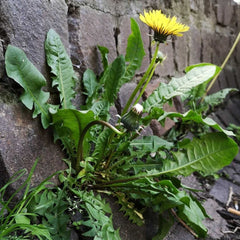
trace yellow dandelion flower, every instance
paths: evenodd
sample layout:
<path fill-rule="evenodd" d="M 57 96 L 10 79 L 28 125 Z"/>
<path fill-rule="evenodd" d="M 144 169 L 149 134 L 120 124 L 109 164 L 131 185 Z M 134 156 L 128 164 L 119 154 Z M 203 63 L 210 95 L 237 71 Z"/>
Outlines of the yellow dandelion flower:
<path fill-rule="evenodd" d="M 171 18 L 161 13 L 161 10 L 153 10 L 148 12 L 144 11 L 144 15 L 140 14 L 140 20 L 146 24 L 151 28 L 153 29 L 154 33 L 154 40 L 163 43 L 166 41 L 168 36 L 172 35 L 179 36 L 183 36 L 182 32 L 185 32 L 189 30 L 189 26 L 177 22 L 177 18 L 175 16 Z"/>

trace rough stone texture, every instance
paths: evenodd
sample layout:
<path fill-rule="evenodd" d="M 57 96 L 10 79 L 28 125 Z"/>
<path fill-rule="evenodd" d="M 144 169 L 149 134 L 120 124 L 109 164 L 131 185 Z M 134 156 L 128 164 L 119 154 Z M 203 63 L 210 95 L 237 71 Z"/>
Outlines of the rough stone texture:
<path fill-rule="evenodd" d="M 228 26 L 231 22 L 231 20 L 233 15 L 233 11 L 232 2 L 230 1 L 225 1 L 217 0 L 216 7 L 217 22 L 222 25 L 224 26 Z"/>
<path fill-rule="evenodd" d="M 95 45 L 102 45 L 109 48 L 109 63 L 119 54 L 125 54 L 127 39 L 130 32 L 130 17 L 134 17 L 140 24 L 146 55 L 136 81 L 140 78 L 147 66 L 154 49 L 150 47 L 149 28 L 138 20 L 138 14 L 143 12 L 143 9 L 162 9 L 165 14 L 175 15 L 183 22 L 191 26 L 190 30 L 181 37 L 168 41 L 168 45 L 162 45 L 160 48 L 168 57 L 164 64 L 157 69 L 156 74 L 164 78 L 163 81 L 167 81 L 169 76 L 181 75 L 186 66 L 204 61 L 221 65 L 238 33 L 240 26 L 240 7 L 231 0 L 216 0 L 212 1 L 206 0 L 165 0 L 161 1 L 153 0 L 66 0 L 38 0 L 34 1 L 24 0 L 10 0 L 8 1 L 0 1 L 0 172 L 1 176 L 0 185 L 16 170 L 25 167 L 30 168 L 36 158 L 40 157 L 39 167 L 32 181 L 37 182 L 51 173 L 64 167 L 61 161 L 62 156 L 58 147 L 52 144 L 51 132 L 42 130 L 38 120 L 31 121 L 31 114 L 19 102 L 11 100 L 16 95 L 15 88 L 19 87 L 6 77 L 4 71 L 4 61 L 3 57 L 8 43 L 10 43 L 23 49 L 29 58 L 44 75 L 48 80 L 44 51 L 44 41 L 48 30 L 53 27 L 60 35 L 64 44 L 67 48 L 69 43 L 71 56 L 75 69 L 81 77 L 86 67 L 94 70 L 96 74 L 101 74 L 102 68 L 99 53 Z M 214 221 L 207 222 L 211 239 L 219 239 L 219 232 L 224 229 L 225 224 L 216 213 L 220 205 L 225 203 L 229 187 L 233 186 L 235 191 L 239 191 L 239 158 L 223 170 L 231 179 L 218 179 L 213 186 L 201 186 L 195 176 L 186 177 L 185 184 L 194 187 L 206 189 L 210 187 L 210 199 L 203 205 L 210 210 L 209 214 L 214 216 Z M 239 79 L 240 75 L 240 44 L 211 90 L 212 93 L 224 87 L 240 87 Z M 154 215 L 147 218 L 153 226 L 152 230 L 145 226 L 141 228 L 131 225 L 116 210 L 114 221 L 115 225 L 121 227 L 121 235 L 123 240 L 134 239 L 150 239 L 156 227 L 151 220 L 156 220 Z M 230 122 L 239 123 L 239 99 L 233 99 L 228 106 L 228 110 L 220 110 L 215 117 L 226 125 Z M 166 239 L 170 240 L 181 239 L 186 240 L 195 238 L 178 223 L 176 223 Z M 136 83 L 131 83 L 121 88 L 118 110 L 123 107 Z M 159 83 L 155 75 L 154 81 L 150 84 L 150 88 Z M 111 112 L 113 116 L 118 111 L 112 107 Z M 161 129 L 157 129 L 156 134 L 161 133 Z"/>
<path fill-rule="evenodd" d="M 120 109 L 118 110 L 122 110 L 125 106 L 127 102 L 129 97 L 132 93 L 136 87 L 138 85 L 135 83 L 127 83 L 125 84 L 121 87 L 121 88 L 119 92 L 119 105 Z M 136 100 L 137 96 L 133 99 Z"/>
<path fill-rule="evenodd" d="M 46 35 L 50 28 L 53 28 L 60 35 L 65 46 L 68 47 L 67 15 L 67 6 L 64 0 L 50 0 L 52 1 L 44 0 L 45 1 L 39 0 L 34 1 L 20 0 L 16 1 L 12 0 L 7 1 L 0 1 L 0 38 L 3 40 L 4 50 L 9 43 L 22 49 L 37 68 L 47 77 L 45 54 L 44 53 L 44 43 Z"/>
<path fill-rule="evenodd" d="M 20 89 L 19 86 L 5 76 L 2 54 L 4 53 L 8 44 L 14 45 L 24 50 L 27 56 L 38 69 L 48 79 L 44 48 L 44 43 L 48 30 L 52 28 L 59 33 L 66 48 L 68 49 L 67 6 L 63 0 L 58 1 L 54 0 L 48 1 L 46 0 L 42 1 L 38 0 L 34 1 L 19 0 L 19 1 L 10 0 L 8 1 L 0 1 L 0 73 L 0 137 L 0 155 L 1 175 L 5 176 L 1 180 L 0 185 L 4 184 L 7 180 L 14 172 L 23 168 L 30 170 L 36 158 L 40 159 L 37 168 L 33 177 L 33 184 L 38 183 L 56 171 L 65 168 L 62 159 L 64 157 L 58 146 L 54 145 L 52 136 L 50 131 L 43 131 L 38 119 L 33 121 L 30 111 L 26 110 L 21 103 L 12 100 L 16 98 L 15 89 Z"/>
<path fill-rule="evenodd" d="M 87 6 L 85 7 L 81 7 L 80 12 L 79 20 L 81 24 L 79 33 L 79 40 L 78 44 L 81 46 L 81 50 L 84 57 L 83 61 L 88 67 L 96 72 L 96 74 L 100 74 L 102 70 L 101 63 L 100 55 L 97 49 L 97 45 L 104 46 L 109 49 L 109 53 L 108 57 L 110 62 L 112 62 L 116 56 L 116 46 L 114 37 L 116 26 L 114 17 L 110 14 L 104 13 L 91 8 Z"/>
<path fill-rule="evenodd" d="M 171 76 L 175 71 L 174 56 L 173 45 L 170 41 L 169 43 L 160 45 L 159 51 L 161 51 L 166 58 L 163 63 L 156 68 L 155 73 L 161 77 L 165 77 L 170 75 Z M 155 50 L 154 48 L 153 53 Z"/>
<path fill-rule="evenodd" d="M 227 222 L 216 212 L 219 210 L 221 210 L 221 208 L 217 203 L 217 202 L 211 199 L 206 199 L 208 200 L 204 202 L 203 205 L 207 213 L 210 217 L 210 219 L 208 218 L 205 220 L 204 221 L 205 226 L 208 228 L 208 239 L 222 239 L 220 238 L 224 236 L 224 234 L 223 232 L 227 230 Z"/>
<path fill-rule="evenodd" d="M 38 157 L 39 161 L 36 170 L 31 180 L 33 185 L 39 183 L 51 174 L 66 167 L 62 160 L 64 156 L 59 146 L 55 145 L 53 142 L 53 138 L 50 131 L 44 131 L 40 125 L 39 119 L 32 120 L 30 112 L 26 108 L 19 104 L 13 103 L 10 104 L 1 102 L 0 105 L 0 175 L 5 177 L 0 179 L 0 187 L 7 181 L 7 179 L 20 169 L 26 168 L 29 172 L 33 165 L 34 162 Z"/>
<path fill-rule="evenodd" d="M 216 181 L 216 182 L 212 188 L 210 192 L 210 196 L 211 196 L 218 201 L 223 204 L 226 204 L 228 199 L 230 187 L 232 187 L 234 192 L 238 193 L 240 190 L 239 186 L 235 184 L 234 184 L 230 181 L 220 178 L 220 179 Z"/>

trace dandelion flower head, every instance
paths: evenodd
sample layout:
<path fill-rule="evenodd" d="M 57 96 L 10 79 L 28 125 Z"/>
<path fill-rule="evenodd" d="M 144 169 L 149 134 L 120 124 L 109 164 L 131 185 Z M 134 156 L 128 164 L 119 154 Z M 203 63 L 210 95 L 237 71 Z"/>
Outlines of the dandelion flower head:
<path fill-rule="evenodd" d="M 179 22 L 177 22 L 177 19 L 174 15 L 172 18 L 162 14 L 161 10 L 153 10 L 148 12 L 144 11 L 144 15 L 140 14 L 140 20 L 146 24 L 151 28 L 153 29 L 154 33 L 154 40 L 160 43 L 164 43 L 167 39 L 168 36 L 173 36 L 171 35 L 179 36 L 183 36 L 182 32 L 185 32 L 189 30 L 189 26 L 183 24 Z"/>

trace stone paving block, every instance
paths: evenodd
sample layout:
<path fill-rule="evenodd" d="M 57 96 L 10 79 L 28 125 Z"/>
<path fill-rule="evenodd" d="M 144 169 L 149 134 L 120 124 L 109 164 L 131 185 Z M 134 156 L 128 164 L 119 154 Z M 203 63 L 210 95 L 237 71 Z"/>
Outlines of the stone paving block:
<path fill-rule="evenodd" d="M 224 167 L 221 171 L 222 172 L 225 174 L 226 174 L 227 178 L 233 182 L 235 184 L 236 184 L 240 185 L 240 164 L 238 160 L 240 156 L 238 153 L 238 155 L 235 159 L 237 160 L 233 160 L 233 162 L 228 166 Z M 240 195 L 240 192 L 239 193 Z"/>
<path fill-rule="evenodd" d="M 203 204 L 204 207 L 207 213 L 210 217 L 210 220 L 209 218 L 205 219 L 203 223 L 207 227 L 208 231 L 208 235 L 207 239 L 221 239 L 224 235 L 224 231 L 228 230 L 227 224 L 226 220 L 221 217 L 218 213 L 217 210 L 221 210 L 222 209 L 218 204 L 217 202 L 211 199 L 207 199 Z"/>
<path fill-rule="evenodd" d="M 16 171 L 26 168 L 29 172 L 36 158 L 40 159 L 32 180 L 32 184 L 37 184 L 48 176 L 57 171 L 66 167 L 62 160 L 64 156 L 59 146 L 54 145 L 51 130 L 44 131 L 39 122 L 39 119 L 32 120 L 32 113 L 28 110 L 20 103 L 14 100 L 16 96 L 4 90 L 1 84 L 0 91 L 0 166 L 2 178 L 0 180 L 1 185 L 5 183 Z M 3 52 L 6 50 L 8 44 L 14 45 L 24 50 L 29 59 L 48 80 L 49 75 L 45 57 L 44 44 L 47 32 L 52 28 L 57 31 L 61 38 L 64 45 L 68 51 L 67 5 L 64 0 L 40 1 L 41 0 L 31 1 L 20 0 L 18 1 L 11 0 L 7 1 L 0 1 L 0 35 Z M 4 75 L 4 87 L 9 89 L 14 81 L 8 78 Z M 18 88 L 17 84 L 13 85 Z"/>
<path fill-rule="evenodd" d="M 239 186 L 235 184 L 230 181 L 221 178 L 217 180 L 210 191 L 210 196 L 211 196 L 216 200 L 221 203 L 225 205 L 226 204 L 228 200 L 230 187 L 234 188 L 233 189 L 233 192 L 240 193 L 240 186 Z"/>

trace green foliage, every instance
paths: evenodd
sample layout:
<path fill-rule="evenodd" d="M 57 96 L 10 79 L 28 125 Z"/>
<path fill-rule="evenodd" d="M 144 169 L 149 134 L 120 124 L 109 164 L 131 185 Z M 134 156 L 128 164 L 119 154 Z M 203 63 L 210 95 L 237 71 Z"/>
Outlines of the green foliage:
<path fill-rule="evenodd" d="M 82 133 L 87 124 L 94 120 L 94 113 L 91 111 L 80 111 L 72 109 L 59 109 L 58 112 L 52 115 L 53 124 L 55 125 L 55 128 L 58 135 L 57 135 L 59 139 L 61 139 L 63 144 L 64 144 L 66 149 L 68 149 L 69 148 L 69 144 L 72 144 L 70 148 L 71 148 L 76 150 L 78 146 L 79 140 Z M 86 140 L 84 143 L 84 149 L 87 151 L 89 144 Z M 73 153 L 73 151 L 70 152 Z"/>
<path fill-rule="evenodd" d="M 196 66 L 186 73 L 187 74 L 182 77 L 178 78 L 172 78 L 172 79 L 168 84 L 162 83 L 160 85 L 147 99 L 144 103 L 143 105 L 144 107 L 144 111 L 147 112 L 151 110 L 151 108 L 156 107 L 162 107 L 165 102 L 176 96 L 180 96 L 188 92 L 193 88 L 207 81 L 212 78 L 215 74 L 216 70 L 216 66 L 211 64 L 203 66 Z"/>
<path fill-rule="evenodd" d="M 107 69 L 108 65 L 108 59 L 107 54 L 108 56 L 109 51 L 106 47 L 102 46 L 99 46 L 98 44 L 98 48 L 101 54 L 102 58 L 102 63 L 105 71 Z"/>
<path fill-rule="evenodd" d="M 66 199 L 66 192 L 58 188 L 54 192 L 48 189 L 43 190 L 40 195 L 35 195 L 29 204 L 28 211 L 35 213 L 35 219 L 41 219 L 41 224 L 43 224 L 48 230 L 52 239 L 60 240 L 69 239 L 70 237 L 70 230 L 66 228 L 70 218 L 66 211 L 69 205 Z"/>
<path fill-rule="evenodd" d="M 103 82 L 104 86 L 104 93 L 103 98 L 109 102 L 111 104 L 115 102 L 117 94 L 120 88 L 120 80 L 123 75 L 125 71 L 125 62 L 123 56 L 118 56 L 113 62 L 107 69 L 104 73 L 104 74 L 101 80 Z"/>
<path fill-rule="evenodd" d="M 112 218 L 113 217 L 107 215 L 111 214 L 111 209 L 109 205 L 110 204 L 106 204 L 105 200 L 102 199 L 100 195 L 95 195 L 92 190 L 88 192 L 84 191 L 78 191 L 74 189 L 70 190 L 81 200 L 80 205 L 87 213 L 88 217 L 87 220 L 81 220 L 78 222 L 73 223 L 77 226 L 79 225 L 83 225 L 89 228 L 90 228 L 87 232 L 83 233 L 83 236 L 91 237 L 95 240 L 108 239 L 113 239 L 120 240 L 119 231 L 115 231 L 113 227 Z"/>
<path fill-rule="evenodd" d="M 178 78 L 174 78 L 167 84 L 163 83 L 143 102 L 144 108 L 144 118 L 141 111 L 134 107 L 130 110 L 132 115 L 126 112 L 140 88 L 144 89 L 151 78 L 154 70 L 157 65 L 156 61 L 158 46 L 148 69 L 134 91 L 125 107 L 124 117 L 114 126 L 107 122 L 110 118 L 109 108 L 114 105 L 117 99 L 120 87 L 131 80 L 141 65 L 144 54 L 145 55 L 139 27 L 135 20 L 131 19 L 131 34 L 128 39 L 125 58 L 120 54 L 112 63 L 108 63 L 108 49 L 102 46 L 97 46 L 102 58 L 103 72 L 97 77 L 93 71 L 88 69 L 84 72 L 82 81 L 87 102 L 78 110 L 71 104 L 74 96 L 74 72 L 71 62 L 57 33 L 52 30 L 48 32 L 45 47 L 47 61 L 52 73 L 52 86 L 58 88 L 60 100 L 60 106 L 47 104 L 49 93 L 42 91 L 42 87 L 46 85 L 45 79 L 30 62 L 22 50 L 9 45 L 6 54 L 6 66 L 7 74 L 22 86 L 25 91 L 21 98 L 23 103 L 30 109 L 34 109 L 33 118 L 40 114 L 44 129 L 51 125 L 53 129 L 55 140 L 61 140 L 64 149 L 68 154 L 68 168 L 59 175 L 62 187 L 47 187 L 46 183 L 51 177 L 29 192 L 33 169 L 25 182 L 7 202 L 2 197 L 10 183 L 14 182 L 20 178 L 24 172 L 20 171 L 4 187 L 0 189 L 1 199 L 0 203 L 3 207 L 0 212 L 3 217 L 0 221 L 0 237 L 4 238 L 11 233 L 20 229 L 25 237 L 34 235 L 41 239 L 69 239 L 69 228 L 80 230 L 82 235 L 96 240 L 105 239 L 120 239 L 119 230 L 115 230 L 113 226 L 111 208 L 106 202 L 102 193 L 106 193 L 118 199 L 121 209 L 129 219 L 136 224 L 140 225 L 144 224 L 144 212 L 147 207 L 158 213 L 161 219 L 174 208 L 177 215 L 191 227 L 199 237 L 206 237 L 207 230 L 201 222 L 208 216 L 198 200 L 186 192 L 177 176 L 187 176 L 196 171 L 204 175 L 211 175 L 231 162 L 238 151 L 238 146 L 230 137 L 235 136 L 233 132 L 225 129 L 206 115 L 222 102 L 226 96 L 236 89 L 224 89 L 217 93 L 204 97 L 207 85 L 221 69 L 213 64 L 206 63 L 194 65 L 186 68 L 186 74 Z M 148 136 L 138 137 L 141 129 L 127 127 L 133 119 L 136 126 L 148 126 L 153 118 L 163 124 L 167 117 L 175 120 L 176 124 L 165 136 Z M 186 104 L 187 113 L 167 112 L 163 110 L 164 103 L 172 103 L 175 96 L 181 96 Z M 163 239 L 173 222 L 171 218 L 164 222 L 160 221 L 159 231 L 154 239 Z M 14 196 L 26 186 L 22 201 L 12 209 L 8 206 Z M 189 131 L 195 135 L 192 139 L 185 138 Z M 74 220 L 69 218 L 78 213 L 79 218 Z M 209 133 L 210 127 L 218 132 Z M 5 218 L 5 211 L 9 212 Z"/>
<path fill-rule="evenodd" d="M 87 103 L 91 103 L 90 100 L 94 95 L 94 94 L 97 90 L 99 86 L 99 84 L 96 79 L 96 76 L 92 70 L 88 69 L 84 72 L 83 79 L 83 83 L 86 91 L 85 94 L 87 97 Z"/>
<path fill-rule="evenodd" d="M 228 129 L 229 130 L 234 132 L 235 136 L 235 138 L 236 138 L 239 145 L 240 145 L 240 126 L 238 126 L 234 124 L 229 124 Z"/>
<path fill-rule="evenodd" d="M 35 162 L 27 178 L 22 185 L 20 185 L 14 193 L 6 200 L 5 194 L 8 187 L 12 184 L 19 180 L 26 173 L 25 169 L 18 171 L 0 190 L 0 203 L 2 207 L 0 213 L 0 239 L 9 239 L 15 233 L 21 231 L 23 237 L 35 236 L 39 239 L 52 239 L 48 228 L 42 224 L 35 222 L 31 220 L 32 217 L 36 217 L 36 213 L 31 211 L 29 213 L 27 209 L 31 200 L 43 190 L 48 182 L 56 173 L 50 176 L 37 186 L 30 191 L 30 184 L 31 178 L 36 167 L 38 161 Z M 23 191 L 24 189 L 24 193 L 23 195 L 16 204 L 12 207 L 13 203 L 16 199 L 17 194 Z"/>
<path fill-rule="evenodd" d="M 142 214 L 136 210 L 135 205 L 133 202 L 129 202 L 124 193 L 118 193 L 115 195 L 118 199 L 118 202 L 121 206 L 120 211 L 124 212 L 125 213 L 124 216 L 127 216 L 131 222 L 132 222 L 138 225 L 138 226 L 142 226 L 144 223 L 144 219 Z"/>
<path fill-rule="evenodd" d="M 141 66 L 142 60 L 145 54 L 144 48 L 139 27 L 136 21 L 132 18 L 131 19 L 131 28 L 132 32 L 129 37 L 128 40 L 126 51 L 125 60 L 127 63 L 126 70 L 124 75 L 121 79 L 121 85 L 128 82 L 132 79 L 135 74 L 136 70 L 140 68 Z"/>
<path fill-rule="evenodd" d="M 168 161 L 164 162 L 162 170 L 164 174 L 188 176 L 195 171 L 198 171 L 204 175 L 210 175 L 220 169 L 229 164 L 238 152 L 238 147 L 236 143 L 232 139 L 228 138 L 225 134 L 221 133 L 210 133 L 205 135 L 199 139 L 194 137 L 193 141 L 183 146 L 183 150 L 173 153 L 176 161 Z"/>
<path fill-rule="evenodd" d="M 39 114 L 41 115 L 41 119 L 43 127 L 47 128 L 49 124 L 50 118 L 48 111 L 47 101 L 49 97 L 49 93 L 42 91 L 42 87 L 46 85 L 46 81 L 42 74 L 38 71 L 36 67 L 30 62 L 24 52 L 20 49 L 11 45 L 8 45 L 7 50 L 5 56 L 6 72 L 9 77 L 14 79 L 18 84 L 22 86 L 25 91 L 24 92 L 21 97 L 21 100 L 26 107 L 31 110 L 34 108 L 33 117 L 34 119 Z"/>
<path fill-rule="evenodd" d="M 223 89 L 217 92 L 212 94 L 205 97 L 201 105 L 200 106 L 200 111 L 203 112 L 208 112 L 214 110 L 214 108 L 218 106 L 224 102 L 228 94 L 232 92 L 238 91 L 238 89 L 234 88 L 225 88 L 227 89 Z"/>
<path fill-rule="evenodd" d="M 47 35 L 47 37 L 45 42 L 45 46 L 47 62 L 51 69 L 51 73 L 55 76 L 52 79 L 52 87 L 56 86 L 59 91 L 60 100 L 61 104 L 64 109 L 75 108 L 72 104 L 71 100 L 72 100 L 75 94 L 74 89 L 75 84 L 74 79 L 74 72 L 70 58 L 67 54 L 59 36 L 53 29 L 50 29 Z"/>
<path fill-rule="evenodd" d="M 189 110 L 189 111 L 183 114 L 174 112 L 166 112 L 161 116 L 158 119 L 159 122 L 163 122 L 167 117 L 172 119 L 176 118 L 180 118 L 182 122 L 183 123 L 190 122 L 194 122 L 198 124 L 204 124 L 217 130 L 223 132 L 227 135 L 230 136 L 234 136 L 234 133 L 231 131 L 223 129 L 223 128 L 212 119 L 208 117 L 204 118 L 203 119 L 202 115 L 192 110 Z"/>

